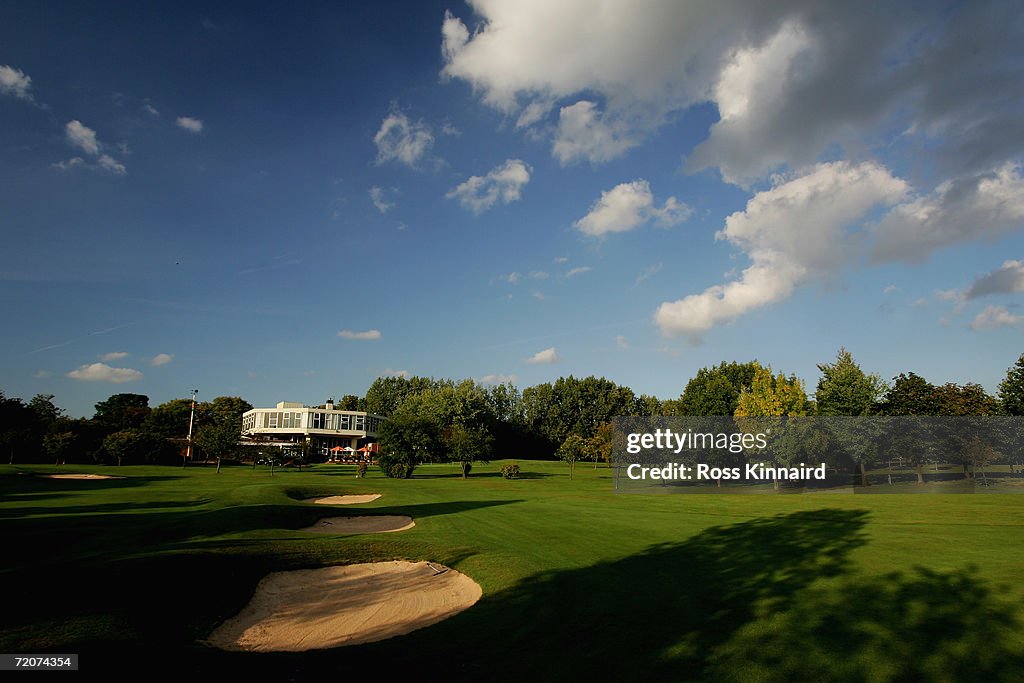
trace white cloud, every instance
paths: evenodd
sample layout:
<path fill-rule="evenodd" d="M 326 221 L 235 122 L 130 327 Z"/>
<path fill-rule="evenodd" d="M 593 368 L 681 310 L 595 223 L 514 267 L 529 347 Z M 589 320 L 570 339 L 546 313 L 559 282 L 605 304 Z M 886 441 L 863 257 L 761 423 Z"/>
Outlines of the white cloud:
<path fill-rule="evenodd" d="M 65 133 L 68 141 L 71 145 L 80 149 L 90 155 L 95 156 L 99 154 L 100 146 L 95 131 L 84 125 L 79 120 L 72 120 L 65 125 Z"/>
<path fill-rule="evenodd" d="M 338 332 L 338 336 L 345 339 L 354 340 L 377 340 L 383 336 L 379 330 L 374 329 L 358 332 L 345 329 Z"/>
<path fill-rule="evenodd" d="M 100 356 L 100 360 L 105 362 L 109 362 L 119 360 L 124 358 L 130 355 L 126 352 L 118 351 L 104 354 Z"/>
<path fill-rule="evenodd" d="M 893 284 L 890 284 L 883 289 L 883 295 L 887 295 L 895 292 L 899 290 L 899 287 Z"/>
<path fill-rule="evenodd" d="M 919 261 L 925 259 L 932 251 L 959 242 L 975 240 L 993 240 L 1024 227 L 1024 179 L 1019 165 L 1008 163 L 992 171 L 943 182 L 931 194 L 914 198 L 897 206 L 883 218 L 874 229 L 876 240 L 872 256 L 878 261 Z"/>
<path fill-rule="evenodd" d="M 789 298 L 799 284 L 811 279 L 824 279 L 833 275 L 838 268 L 859 255 L 856 236 L 846 231 L 862 220 L 869 211 L 880 204 L 893 204 L 906 192 L 906 184 L 880 165 L 869 163 L 854 165 L 843 161 L 819 165 L 810 173 L 782 183 L 751 198 L 745 210 L 727 217 L 725 227 L 715 237 L 727 240 L 745 253 L 751 261 L 738 280 L 710 287 L 701 293 L 689 295 L 680 300 L 660 304 L 654 319 L 665 335 L 686 334 L 695 337 L 721 323 L 728 322 L 751 310 Z"/>
<path fill-rule="evenodd" d="M 656 205 L 647 180 L 639 179 L 632 182 L 620 184 L 610 190 L 602 192 L 600 199 L 592 205 L 588 214 L 574 223 L 575 227 L 585 234 L 592 236 L 602 236 L 609 233 L 630 231 L 637 228 L 650 221 L 662 226 L 670 226 L 686 220 L 691 212 L 688 206 L 672 197 L 668 198 L 660 209 Z"/>
<path fill-rule="evenodd" d="M 518 272 L 512 272 L 505 277 L 505 278 L 509 284 L 516 285 L 519 283 L 521 276 Z"/>
<path fill-rule="evenodd" d="M 389 368 L 387 368 L 383 371 L 382 376 L 388 376 L 407 378 L 410 374 L 407 370 L 396 370 Z"/>
<path fill-rule="evenodd" d="M 95 131 L 75 119 L 67 123 L 65 127 L 65 135 L 69 144 L 96 158 L 95 163 L 88 163 L 81 157 L 76 157 L 54 163 L 52 167 L 65 171 L 80 167 L 96 170 L 100 170 L 119 175 L 126 175 L 126 166 L 108 154 L 100 152 L 104 146 L 98 139 Z"/>
<path fill-rule="evenodd" d="M 586 160 L 592 163 L 603 163 L 619 156 L 628 149 L 637 145 L 638 141 L 630 136 L 628 129 L 624 122 L 614 120 L 610 123 L 598 110 L 596 103 L 584 100 L 560 109 L 559 121 L 551 153 L 565 166 L 575 161 Z"/>
<path fill-rule="evenodd" d="M 377 163 L 396 161 L 412 167 L 424 156 L 433 144 L 434 140 L 429 128 L 422 122 L 412 123 L 407 116 L 400 112 L 393 112 L 383 119 L 380 128 L 373 138 L 378 151 Z"/>
<path fill-rule="evenodd" d="M 621 349 L 628 349 L 629 347 L 628 343 L 626 339 L 623 335 L 617 335 L 615 340 L 616 342 L 616 346 Z"/>
<path fill-rule="evenodd" d="M 0 94 L 9 95 L 28 101 L 33 101 L 33 97 L 30 91 L 32 78 L 19 69 L 6 65 L 0 65 Z"/>
<path fill-rule="evenodd" d="M 126 167 L 121 163 L 106 154 L 101 154 L 97 160 L 98 166 L 102 169 L 118 175 L 124 175 L 126 172 Z"/>
<path fill-rule="evenodd" d="M 461 205 L 465 208 L 479 214 L 491 208 L 500 200 L 504 205 L 520 199 L 522 189 L 530 180 L 531 168 L 519 159 L 508 159 L 504 163 L 488 172 L 486 176 L 473 176 L 446 193 L 446 198 L 457 198 Z"/>
<path fill-rule="evenodd" d="M 202 120 L 196 118 L 184 116 L 181 116 L 176 118 L 176 125 L 181 128 L 190 132 L 198 134 L 202 132 L 204 128 L 204 124 Z"/>
<path fill-rule="evenodd" d="M 101 363 L 85 364 L 67 373 L 67 377 L 82 381 L 97 381 L 117 384 L 141 380 L 145 376 L 141 372 L 128 368 L 117 368 Z"/>
<path fill-rule="evenodd" d="M 155 116 L 159 116 L 160 112 L 155 107 L 148 103 L 143 105 L 142 109 L 151 115 Z"/>
<path fill-rule="evenodd" d="M 1024 291 L 1024 261 L 1006 260 L 1001 267 L 976 279 L 964 294 L 966 299 L 973 299 L 989 295 L 1003 293 L 1014 293 Z"/>
<path fill-rule="evenodd" d="M 156 366 L 161 366 L 169 364 L 173 361 L 173 355 L 165 353 L 160 353 L 153 357 L 150 361 L 151 365 Z"/>
<path fill-rule="evenodd" d="M 1002 306 L 988 306 L 976 316 L 975 320 L 971 323 L 970 327 L 975 330 L 990 329 L 1006 326 L 1016 326 L 1024 322 L 1024 316 L 1011 314 L 1007 308 Z"/>
<path fill-rule="evenodd" d="M 833 150 L 880 148 L 895 140 L 915 154 L 957 170 L 989 168 L 1024 152 L 1020 107 L 1024 73 L 1017 65 L 1021 35 L 1011 3 L 959 3 L 940 14 L 920 5 L 893 10 L 888 3 L 859 4 L 833 0 L 810 3 L 794 0 L 752 4 L 741 0 L 654 0 L 639 8 L 628 2 L 595 3 L 590 0 L 523 0 L 513 3 L 474 0 L 471 26 L 447 12 L 441 29 L 443 77 L 468 82 L 483 101 L 529 132 L 553 130 L 552 152 L 564 163 L 583 158 L 595 163 L 620 155 L 696 103 L 711 102 L 721 117 L 687 161 L 687 169 L 718 168 L 728 181 L 745 184 L 783 166 L 795 172 Z"/>
<path fill-rule="evenodd" d="M 553 262 L 557 264 L 562 264 L 567 263 L 569 259 L 566 257 L 554 257 Z"/>
<path fill-rule="evenodd" d="M 370 188 L 369 193 L 372 202 L 381 214 L 385 214 L 396 205 L 392 202 L 387 202 L 385 198 L 385 189 L 375 186 Z"/>
<path fill-rule="evenodd" d="M 442 134 L 452 137 L 459 137 L 463 134 L 460 129 L 448 122 L 444 122 L 441 129 Z"/>
<path fill-rule="evenodd" d="M 542 292 L 534 290 L 535 291 L 531 291 L 531 296 L 536 299 L 541 301 L 545 300 L 545 296 Z"/>
<path fill-rule="evenodd" d="M 541 279 L 541 280 L 549 278 L 549 273 L 542 271 L 531 271 L 528 276 L 534 279 Z"/>
<path fill-rule="evenodd" d="M 550 347 L 550 348 L 540 351 L 525 360 L 526 363 L 533 364 L 552 364 L 561 360 L 556 351 L 555 347 Z"/>
<path fill-rule="evenodd" d="M 74 157 L 69 159 L 56 162 L 52 165 L 53 167 L 63 171 L 71 170 L 85 165 L 85 160 L 80 157 Z"/>
<path fill-rule="evenodd" d="M 570 278 L 580 274 L 583 274 L 591 271 L 593 269 L 588 266 L 582 266 L 578 267 L 575 267 L 566 272 L 565 277 Z"/>
<path fill-rule="evenodd" d="M 518 380 L 518 376 L 515 374 L 488 374 L 477 379 L 478 384 L 490 385 L 494 385 L 510 383 L 514 384 Z"/>
<path fill-rule="evenodd" d="M 635 284 L 638 284 L 648 279 L 661 271 L 663 267 L 663 262 L 658 262 L 644 269 L 635 279 Z"/>

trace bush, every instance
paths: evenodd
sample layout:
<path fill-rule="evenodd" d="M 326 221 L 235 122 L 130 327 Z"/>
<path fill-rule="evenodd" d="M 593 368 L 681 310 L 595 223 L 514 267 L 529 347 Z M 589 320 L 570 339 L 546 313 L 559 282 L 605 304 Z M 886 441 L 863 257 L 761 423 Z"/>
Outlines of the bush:
<path fill-rule="evenodd" d="M 405 458 L 382 454 L 378 460 L 381 471 L 389 478 L 410 479 L 416 465 Z"/>
<path fill-rule="evenodd" d="M 520 473 L 520 466 L 516 463 L 512 463 L 510 464 L 506 464 L 501 467 L 501 474 L 506 479 L 519 479 Z"/>
<path fill-rule="evenodd" d="M 358 463 L 356 471 L 356 478 L 365 478 L 368 468 L 367 463 Z"/>

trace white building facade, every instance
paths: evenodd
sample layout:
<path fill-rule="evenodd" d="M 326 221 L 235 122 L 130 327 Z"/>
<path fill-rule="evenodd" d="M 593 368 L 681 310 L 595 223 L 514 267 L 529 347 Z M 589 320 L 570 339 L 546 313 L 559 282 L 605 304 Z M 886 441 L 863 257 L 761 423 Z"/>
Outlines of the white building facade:
<path fill-rule="evenodd" d="M 325 457 L 344 448 L 347 453 L 368 447 L 375 452 L 379 425 L 387 418 L 370 413 L 335 409 L 333 402 L 329 401 L 322 407 L 309 407 L 297 402 L 280 402 L 273 408 L 255 408 L 244 413 L 242 417 L 242 436 L 250 438 L 255 437 L 267 442 L 281 444 L 312 442 Z"/>

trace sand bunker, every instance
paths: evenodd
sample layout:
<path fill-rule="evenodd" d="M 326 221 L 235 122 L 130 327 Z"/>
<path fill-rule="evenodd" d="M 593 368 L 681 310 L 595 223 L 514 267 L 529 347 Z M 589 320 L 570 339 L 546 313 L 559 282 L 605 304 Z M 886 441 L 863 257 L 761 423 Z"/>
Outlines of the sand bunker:
<path fill-rule="evenodd" d="M 480 586 L 467 576 L 436 563 L 394 561 L 272 573 L 260 581 L 251 600 L 241 612 L 218 627 L 206 642 L 220 649 L 263 652 L 276 651 L 302 651 L 373 642 L 401 635 L 439 622 L 472 606 L 483 595 Z"/>
<path fill-rule="evenodd" d="M 361 495 L 336 495 L 332 496 L 306 499 L 304 502 L 327 505 L 342 505 L 366 503 L 371 502 L 381 497 L 381 494 L 363 494 Z"/>
<path fill-rule="evenodd" d="M 125 477 L 110 475 L 86 474 L 51 474 L 47 475 L 37 475 L 43 478 L 63 479 L 84 480 L 119 479 L 123 479 Z"/>
<path fill-rule="evenodd" d="M 396 515 L 381 515 L 379 516 L 365 516 L 331 517 L 318 520 L 313 526 L 299 529 L 301 531 L 334 534 L 347 534 L 378 533 L 402 531 L 412 528 L 415 524 L 411 517 Z"/>

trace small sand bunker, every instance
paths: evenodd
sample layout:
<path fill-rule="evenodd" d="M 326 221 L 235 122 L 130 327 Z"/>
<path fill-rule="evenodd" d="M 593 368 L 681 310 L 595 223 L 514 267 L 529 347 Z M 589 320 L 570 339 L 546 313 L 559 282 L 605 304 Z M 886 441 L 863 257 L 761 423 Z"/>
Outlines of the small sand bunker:
<path fill-rule="evenodd" d="M 467 576 L 441 565 L 424 562 L 392 561 L 272 573 L 260 581 L 249 604 L 237 615 L 222 624 L 208 638 L 207 643 L 221 649 L 261 652 L 322 649 L 377 641 L 401 635 L 439 622 L 472 606 L 483 595 L 480 586 Z"/>
<path fill-rule="evenodd" d="M 394 532 L 406 530 L 412 528 L 415 524 L 411 517 L 398 515 L 381 515 L 379 516 L 363 516 L 331 517 L 318 520 L 313 526 L 299 529 L 301 531 L 334 534 L 353 534 Z"/>
<path fill-rule="evenodd" d="M 323 497 L 305 499 L 305 502 L 327 505 L 341 505 L 358 504 L 371 502 L 381 497 L 381 494 L 362 494 L 360 495 L 338 495 Z"/>
<path fill-rule="evenodd" d="M 37 475 L 43 478 L 61 479 L 84 480 L 120 479 L 125 477 L 110 475 L 88 474 L 50 474 L 48 475 Z"/>

